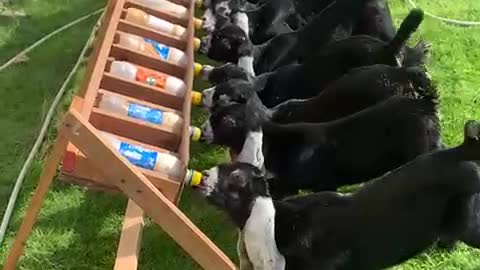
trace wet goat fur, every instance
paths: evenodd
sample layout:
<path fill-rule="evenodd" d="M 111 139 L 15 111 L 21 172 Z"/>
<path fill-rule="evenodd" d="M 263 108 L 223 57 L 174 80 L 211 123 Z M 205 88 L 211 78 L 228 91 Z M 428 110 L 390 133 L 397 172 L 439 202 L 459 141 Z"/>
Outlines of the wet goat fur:
<path fill-rule="evenodd" d="M 402 57 L 405 43 L 420 24 L 423 18 L 423 13 L 419 10 L 412 10 L 400 28 L 397 36 L 389 43 L 367 36 L 354 36 L 341 41 L 332 43 L 326 46 L 303 64 L 294 64 L 281 67 L 276 71 L 253 77 L 232 64 L 227 64 L 213 70 L 210 75 L 212 81 L 221 83 L 216 85 L 216 95 L 212 98 L 215 104 L 219 96 L 224 95 L 230 98 L 231 102 L 241 103 L 251 96 L 248 84 L 237 81 L 244 80 L 252 83 L 253 88 L 264 105 L 269 108 L 290 99 L 305 99 L 321 93 L 331 83 L 340 78 L 354 68 L 379 64 L 397 66 Z M 419 54 L 419 58 L 415 60 L 410 55 L 409 64 L 403 67 L 417 66 L 422 67 L 425 54 Z M 224 78 L 229 76 L 233 81 Z M 427 46 L 423 42 L 420 46 Z"/>
<path fill-rule="evenodd" d="M 419 97 L 433 95 L 432 99 L 436 98 L 436 87 L 423 68 L 413 67 L 396 67 L 385 65 L 372 65 L 353 69 L 332 83 L 319 94 L 308 99 L 300 100 L 288 100 L 269 110 L 272 120 L 278 123 L 311 122 L 319 122 L 335 120 L 366 108 L 392 96 L 398 96 Z M 237 104 L 249 104 L 248 108 L 262 114 L 266 109 L 259 97 L 258 88 L 258 82 L 254 84 L 240 79 L 236 79 L 216 85 L 212 98 L 212 104 L 211 112 L 222 106 Z M 268 75 L 260 75 L 259 80 Z M 245 139 L 237 135 L 240 141 Z"/>
<path fill-rule="evenodd" d="M 286 270 L 309 269 L 350 270 L 372 270 L 383 269 L 399 264 L 427 249 L 443 234 L 467 242 L 478 242 L 479 234 L 467 236 L 470 228 L 464 226 L 470 222 L 451 215 L 452 202 L 460 198 L 467 198 L 480 191 L 479 165 L 473 160 L 480 160 L 480 123 L 469 121 L 466 125 L 464 143 L 454 148 L 427 153 L 416 158 L 412 161 L 370 182 L 351 194 L 344 195 L 332 192 L 321 192 L 314 194 L 273 201 L 275 211 L 274 222 L 274 238 L 276 247 L 286 261 Z M 269 198 L 268 184 L 262 172 L 250 164 L 235 163 L 217 166 L 218 174 L 213 191 L 205 198 L 215 205 L 226 211 L 238 227 L 242 230 L 250 216 L 250 211 L 257 198 Z"/>
<path fill-rule="evenodd" d="M 212 114 L 210 121 L 214 136 L 214 142 L 234 147 L 242 147 L 243 141 L 238 141 L 242 134 L 258 130 L 263 132 L 263 151 L 266 169 L 275 176 L 272 181 L 272 196 L 280 198 L 296 193 L 301 189 L 310 189 L 314 191 L 331 190 L 343 186 L 367 181 L 406 163 L 417 156 L 440 148 L 440 139 L 436 105 L 430 100 L 413 99 L 406 97 L 392 97 L 383 102 L 338 120 L 321 123 L 300 123 L 284 125 L 275 124 L 268 120 L 258 118 L 256 114 L 250 114 L 243 105 L 237 104 L 222 108 L 218 114 Z"/>
<path fill-rule="evenodd" d="M 359 11 L 368 0 L 361 0 L 352 2 L 351 0 L 340 0 L 315 17 L 313 21 L 298 31 L 279 35 L 257 46 L 253 45 L 244 31 L 237 26 L 233 25 L 228 25 L 213 32 L 211 36 L 211 45 L 207 53 L 210 58 L 219 61 L 232 62 L 236 63 L 240 57 L 247 56 L 254 56 L 254 69 L 257 74 L 272 71 L 281 66 L 289 64 L 298 60 L 303 61 L 324 45 L 330 42 L 340 40 L 351 36 L 353 26 L 359 15 Z"/>

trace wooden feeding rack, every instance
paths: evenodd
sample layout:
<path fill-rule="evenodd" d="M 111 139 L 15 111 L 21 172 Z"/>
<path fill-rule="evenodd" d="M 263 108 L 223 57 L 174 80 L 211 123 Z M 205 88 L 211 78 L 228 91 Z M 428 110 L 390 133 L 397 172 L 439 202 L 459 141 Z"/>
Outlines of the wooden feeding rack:
<path fill-rule="evenodd" d="M 195 260 L 205 269 L 233 270 L 235 266 L 223 252 L 214 245 L 176 206 L 181 195 L 189 157 L 190 135 L 189 127 L 190 121 L 194 57 L 194 2 L 171 1 L 186 7 L 190 13 L 189 18 L 178 18 L 162 11 L 149 8 L 133 1 L 121 0 L 110 0 L 101 26 L 99 30 L 94 50 L 87 68 L 86 77 L 71 105 L 59 130 L 58 138 L 46 163 L 38 184 L 14 243 L 5 262 L 3 270 L 14 270 L 36 220 L 45 196 L 62 160 L 60 174 L 74 182 L 120 191 L 126 194 L 129 198 L 114 269 L 130 270 L 138 268 L 138 255 L 140 248 L 144 213 L 150 217 Z M 139 145 L 145 148 L 159 152 L 167 152 L 179 158 L 182 164 L 181 172 L 174 175 L 139 168 L 134 166 L 107 142 L 100 132 L 106 132 L 114 135 L 122 141 Z M 105 94 L 117 96 L 126 100 L 164 111 L 176 111 L 184 120 L 180 130 L 152 124 L 135 119 L 118 115 L 101 109 L 96 106 L 97 97 Z M 109 72 L 113 60 L 123 60 L 183 79 L 188 89 L 184 96 L 176 96 L 162 89 L 138 82 L 123 79 Z M 142 36 L 182 50 L 188 57 L 187 66 L 182 66 L 172 64 L 150 55 L 131 50 L 118 44 L 118 35 L 123 32 Z M 132 23 L 125 20 L 126 10 L 129 6 L 141 9 L 149 14 L 182 26 L 187 29 L 188 38 L 185 40 Z"/>

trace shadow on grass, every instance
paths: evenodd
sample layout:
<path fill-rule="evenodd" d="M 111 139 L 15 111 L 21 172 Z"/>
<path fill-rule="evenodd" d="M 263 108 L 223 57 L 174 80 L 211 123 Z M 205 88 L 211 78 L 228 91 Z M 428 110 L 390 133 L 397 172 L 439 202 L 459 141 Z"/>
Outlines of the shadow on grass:
<path fill-rule="evenodd" d="M 236 246 L 237 232 L 233 225 L 222 212 L 208 205 L 203 198 L 198 197 L 189 190 L 185 190 L 180 205 L 181 210 L 222 250 L 235 262 L 237 257 L 236 254 Z M 182 249 L 171 240 L 169 236 L 165 233 L 155 224 L 150 221 L 144 229 L 143 239 L 140 262 L 140 269 L 146 269 L 150 270 L 159 269 L 179 270 L 190 269 L 201 269 Z"/>

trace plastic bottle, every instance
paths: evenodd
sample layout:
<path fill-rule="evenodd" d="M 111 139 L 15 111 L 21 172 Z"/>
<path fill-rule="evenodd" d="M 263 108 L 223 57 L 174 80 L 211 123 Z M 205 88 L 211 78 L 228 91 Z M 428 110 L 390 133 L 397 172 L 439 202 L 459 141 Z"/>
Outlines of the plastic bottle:
<path fill-rule="evenodd" d="M 177 132 L 180 132 L 184 121 L 182 117 L 177 113 L 168 111 L 166 112 L 140 104 L 129 101 L 119 96 L 115 95 L 100 93 L 97 97 L 97 106 L 101 109 L 113 113 L 144 121 L 149 123 L 171 127 L 173 129 Z M 190 136 L 192 141 L 198 141 L 201 136 L 201 130 L 197 127 L 190 127 Z"/>
<path fill-rule="evenodd" d="M 150 15 L 143 11 L 139 9 L 133 8 L 127 8 L 126 20 L 134 23 L 153 28 L 161 32 L 177 36 L 185 39 L 186 33 L 186 29 L 183 27 L 164 20 L 154 16 Z"/>
<path fill-rule="evenodd" d="M 182 39 L 186 39 L 187 33 L 186 29 L 182 26 L 178 25 L 172 23 L 154 16 L 150 15 L 143 11 L 139 9 L 135 8 L 127 8 L 126 20 L 128 21 L 148 27 L 152 28 L 161 32 L 164 33 L 176 36 Z M 194 46 L 195 50 L 198 50 L 201 42 L 199 38 L 194 38 Z"/>
<path fill-rule="evenodd" d="M 183 172 L 183 165 L 180 159 L 170 154 L 156 151 L 145 148 L 139 145 L 131 144 L 120 140 L 113 135 L 105 132 L 100 132 L 102 138 L 106 140 L 123 156 L 131 163 L 136 166 L 145 169 L 162 173 L 167 174 L 175 178 L 181 177 Z M 201 181 L 202 174 L 193 170 L 187 170 L 184 180 L 190 185 L 198 185 Z"/>
<path fill-rule="evenodd" d="M 190 170 L 187 170 L 184 181 L 185 181 L 185 185 L 190 186 L 196 186 L 200 185 L 203 175 L 199 172 L 195 170 Z"/>
<path fill-rule="evenodd" d="M 185 94 L 187 86 L 183 81 L 176 77 L 168 75 L 164 73 L 143 67 L 141 67 L 125 61 L 113 61 L 110 68 L 110 72 L 115 75 L 128 80 L 143 82 L 148 84 L 152 86 L 160 87 L 173 94 L 177 96 L 183 97 Z"/>
<path fill-rule="evenodd" d="M 119 44 L 133 50 L 142 52 L 152 56 L 157 57 L 172 64 L 175 64 L 181 66 L 186 66 L 187 62 L 188 62 L 186 54 L 180 50 L 176 48 L 170 47 L 153 40 L 141 37 L 140 36 L 126 33 L 120 33 L 120 40 Z"/>
<path fill-rule="evenodd" d="M 160 10 L 162 11 L 181 18 L 188 18 L 189 14 L 189 13 L 186 7 L 176 4 L 166 0 L 136 0 L 137 2 L 150 8 Z"/>

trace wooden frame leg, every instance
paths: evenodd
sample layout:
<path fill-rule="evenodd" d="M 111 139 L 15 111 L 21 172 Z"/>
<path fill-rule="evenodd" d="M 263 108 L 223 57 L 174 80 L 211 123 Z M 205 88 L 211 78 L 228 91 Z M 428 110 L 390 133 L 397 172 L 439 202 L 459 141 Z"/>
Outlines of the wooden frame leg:
<path fill-rule="evenodd" d="M 203 268 L 209 270 L 232 270 L 237 268 L 226 255 L 199 229 L 170 201 L 135 167 L 129 163 L 127 159 L 119 154 L 109 143 L 97 135 L 97 130 L 75 110 L 70 110 L 63 124 L 63 130 L 70 141 L 91 160 L 93 165 L 104 175 L 105 179 L 115 185 L 137 204 L 168 234 Z"/>
<path fill-rule="evenodd" d="M 47 160 L 35 191 L 33 195 L 25 216 L 20 227 L 12 247 L 6 259 L 3 269 L 6 270 L 15 270 L 19 259 L 23 253 L 24 247 L 36 221 L 46 194 L 56 174 L 60 160 L 66 148 L 67 141 L 64 135 L 60 133 L 51 153 Z"/>
<path fill-rule="evenodd" d="M 138 260 L 139 254 L 141 247 L 141 241 L 144 224 L 144 220 L 143 218 L 144 212 L 133 200 L 129 200 L 128 203 L 118 248 L 116 260 L 114 270 L 136 270 L 138 266 Z"/>

